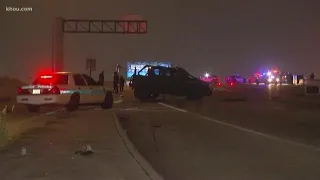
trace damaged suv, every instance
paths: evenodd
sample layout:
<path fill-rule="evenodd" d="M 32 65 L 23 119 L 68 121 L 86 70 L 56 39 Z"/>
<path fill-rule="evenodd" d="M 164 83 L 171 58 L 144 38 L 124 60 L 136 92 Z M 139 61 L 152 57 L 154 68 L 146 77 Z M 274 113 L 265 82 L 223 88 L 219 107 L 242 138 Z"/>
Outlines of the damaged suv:
<path fill-rule="evenodd" d="M 196 100 L 201 99 L 205 96 L 211 96 L 212 92 L 212 89 L 209 83 L 204 82 L 197 78 L 189 74 L 185 69 L 178 67 L 173 68 L 169 67 L 157 66 L 146 65 L 137 73 L 133 75 L 130 85 L 134 91 L 134 97 L 140 100 L 145 100 L 157 98 L 161 94 L 179 96 L 185 97 L 189 100 Z"/>

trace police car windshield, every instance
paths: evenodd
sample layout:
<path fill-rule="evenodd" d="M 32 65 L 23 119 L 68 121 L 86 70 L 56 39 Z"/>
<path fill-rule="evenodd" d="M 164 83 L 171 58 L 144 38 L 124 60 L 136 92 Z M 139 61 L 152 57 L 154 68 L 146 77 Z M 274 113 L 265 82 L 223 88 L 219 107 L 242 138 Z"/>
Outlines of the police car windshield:
<path fill-rule="evenodd" d="M 32 85 L 67 85 L 68 83 L 68 75 L 60 74 L 55 74 L 51 75 L 42 75 L 37 77 L 35 81 L 33 81 Z"/>

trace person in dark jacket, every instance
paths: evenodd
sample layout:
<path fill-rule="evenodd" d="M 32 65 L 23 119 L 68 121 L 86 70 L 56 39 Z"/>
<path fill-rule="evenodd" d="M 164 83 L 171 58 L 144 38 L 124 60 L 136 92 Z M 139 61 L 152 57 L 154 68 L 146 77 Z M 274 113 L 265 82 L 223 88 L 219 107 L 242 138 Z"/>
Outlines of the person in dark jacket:
<path fill-rule="evenodd" d="M 118 89 L 119 80 L 119 76 L 117 72 L 115 70 L 113 78 L 113 85 L 114 91 L 117 95 L 119 92 L 119 87 Z"/>
<path fill-rule="evenodd" d="M 99 74 L 99 78 L 98 83 L 99 85 L 103 85 L 104 83 L 104 71 L 103 71 Z"/>
<path fill-rule="evenodd" d="M 315 76 L 314 73 L 311 73 L 310 78 L 312 80 L 314 80 Z"/>
<path fill-rule="evenodd" d="M 120 92 L 123 92 L 124 87 L 125 83 L 125 80 L 123 76 L 121 74 L 120 79 L 120 85 L 119 83 L 120 87 Z"/>

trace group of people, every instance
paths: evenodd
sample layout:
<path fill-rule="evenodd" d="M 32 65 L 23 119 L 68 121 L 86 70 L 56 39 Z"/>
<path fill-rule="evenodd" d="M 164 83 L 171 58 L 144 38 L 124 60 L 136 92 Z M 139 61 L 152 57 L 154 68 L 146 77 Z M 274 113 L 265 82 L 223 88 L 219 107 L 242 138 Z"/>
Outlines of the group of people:
<path fill-rule="evenodd" d="M 124 87 L 125 83 L 125 80 L 123 76 L 121 74 L 120 77 L 117 71 L 115 71 L 113 77 L 113 89 L 116 94 L 119 94 L 119 90 L 121 92 L 123 92 Z M 102 71 L 99 75 L 99 79 L 97 83 L 101 85 L 103 85 L 104 81 L 104 71 Z"/>
<path fill-rule="evenodd" d="M 117 71 L 115 71 L 113 77 L 113 88 L 115 93 L 118 94 L 120 89 L 120 92 L 123 92 L 124 87 L 125 83 L 125 80 L 123 76 L 121 74 L 120 77 Z"/>

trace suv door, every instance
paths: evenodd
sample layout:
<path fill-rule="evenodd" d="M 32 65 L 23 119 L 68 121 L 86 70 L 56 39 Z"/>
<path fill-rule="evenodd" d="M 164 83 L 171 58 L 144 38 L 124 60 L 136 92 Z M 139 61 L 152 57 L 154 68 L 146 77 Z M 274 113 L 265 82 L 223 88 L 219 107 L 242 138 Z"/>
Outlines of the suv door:
<path fill-rule="evenodd" d="M 75 91 L 79 92 L 80 96 L 80 104 L 88 103 L 88 99 L 87 84 L 83 77 L 79 74 L 74 74 L 73 77 L 75 85 Z"/>
<path fill-rule="evenodd" d="M 94 79 L 89 76 L 85 74 L 82 74 L 82 76 L 86 81 L 88 85 L 88 89 L 90 90 L 90 94 L 89 99 L 90 103 L 102 103 L 104 101 L 105 95 L 105 91 L 104 87 L 98 84 Z"/>
<path fill-rule="evenodd" d="M 169 94 L 170 93 L 172 95 L 177 95 L 181 96 L 181 95 L 185 94 L 185 92 L 189 91 L 188 87 L 186 87 L 186 78 L 179 70 L 175 69 L 171 69 L 170 76 L 169 84 L 170 90 Z"/>

